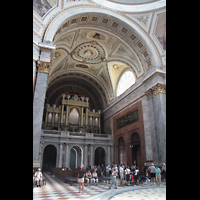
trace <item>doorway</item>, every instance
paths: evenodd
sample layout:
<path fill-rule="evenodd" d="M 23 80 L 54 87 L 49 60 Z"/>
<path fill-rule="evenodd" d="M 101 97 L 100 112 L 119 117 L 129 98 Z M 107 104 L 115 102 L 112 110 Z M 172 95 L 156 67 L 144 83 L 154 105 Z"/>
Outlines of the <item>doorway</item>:
<path fill-rule="evenodd" d="M 71 169 L 78 168 L 83 162 L 83 151 L 80 147 L 76 146 L 73 146 L 70 151 L 70 167 Z"/>
<path fill-rule="evenodd" d="M 98 147 L 95 151 L 95 166 L 101 165 L 100 166 L 101 168 L 102 163 L 105 167 L 105 151 L 102 147 Z"/>
<path fill-rule="evenodd" d="M 125 145 L 123 137 L 120 137 L 118 141 L 118 145 L 119 159 L 119 164 L 122 165 L 120 164 L 127 165 L 127 162 L 125 149 Z"/>
<path fill-rule="evenodd" d="M 47 145 L 44 150 L 43 156 L 43 160 L 42 171 L 47 171 L 49 172 L 51 168 L 55 168 L 56 166 L 57 148 L 56 150 L 56 147 L 53 145 Z"/>
<path fill-rule="evenodd" d="M 140 138 L 138 134 L 138 132 L 137 134 L 136 132 L 132 134 L 131 139 L 132 155 L 132 165 L 140 166 L 141 155 L 140 150 Z"/>

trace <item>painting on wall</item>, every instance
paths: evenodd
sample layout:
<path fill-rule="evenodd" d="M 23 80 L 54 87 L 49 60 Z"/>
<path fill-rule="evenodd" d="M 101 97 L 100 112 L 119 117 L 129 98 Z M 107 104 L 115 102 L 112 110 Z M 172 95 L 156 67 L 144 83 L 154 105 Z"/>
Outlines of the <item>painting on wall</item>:
<path fill-rule="evenodd" d="M 155 31 L 155 35 L 159 41 L 164 50 L 166 50 L 166 12 L 165 14 L 159 15 Z"/>
<path fill-rule="evenodd" d="M 57 0 L 33 0 L 33 8 L 41 17 L 46 14 L 49 10 L 57 4 Z"/>

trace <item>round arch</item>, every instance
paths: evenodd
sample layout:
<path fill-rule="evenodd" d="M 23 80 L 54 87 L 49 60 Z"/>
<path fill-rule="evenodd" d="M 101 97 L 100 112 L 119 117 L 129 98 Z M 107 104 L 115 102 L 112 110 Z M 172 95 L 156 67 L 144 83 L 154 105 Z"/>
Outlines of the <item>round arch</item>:
<path fill-rule="evenodd" d="M 49 144 L 44 147 L 43 156 L 42 171 L 49 171 L 52 169 L 50 168 L 55 168 L 56 166 L 57 154 L 57 150 L 56 146 L 52 145 L 53 144 Z"/>
<path fill-rule="evenodd" d="M 106 156 L 106 152 L 104 148 L 102 147 L 99 147 L 95 148 L 95 164 L 94 162 L 95 166 L 101 165 L 100 166 L 103 164 L 105 167 Z"/>
<path fill-rule="evenodd" d="M 129 88 L 134 84 L 135 84 L 136 80 L 136 78 L 133 72 L 129 69 L 125 69 L 118 78 L 115 91 L 115 95 L 116 97 L 121 95 L 122 94 Z M 119 93 L 121 94 L 118 95 L 119 85 L 121 80 L 125 74 L 125 73 L 129 73 L 127 72 L 131 72 L 131 73 L 133 77 L 134 78 L 133 83 L 131 86 L 130 84 L 128 88 L 124 88 L 124 91 Z M 129 82 L 124 83 L 126 87 L 127 83 L 128 83 L 128 85 L 130 80 L 128 78 L 127 80 L 125 76 L 124 78 L 126 79 L 124 80 Z"/>
<path fill-rule="evenodd" d="M 70 154 L 69 167 L 72 168 L 78 168 L 82 163 L 83 165 L 83 149 L 78 145 L 74 145 L 72 146 L 71 146 L 69 150 Z"/>
<path fill-rule="evenodd" d="M 44 34 L 44 35 L 43 39 L 52 42 L 55 34 L 58 29 L 66 20 L 67 19 L 74 16 L 74 15 L 82 13 L 84 14 L 90 12 L 99 13 L 112 16 L 117 18 L 120 22 L 122 21 L 128 25 L 129 27 L 133 28 L 139 37 L 143 38 L 149 50 L 152 54 L 152 60 L 156 66 L 159 66 L 160 64 L 160 60 L 158 56 L 156 51 L 156 47 L 151 44 L 153 43 L 152 41 L 142 30 L 142 29 L 135 24 L 134 23 L 123 16 L 115 12 L 113 12 L 109 10 L 100 8 L 90 7 L 85 8 L 81 7 L 83 8 L 77 8 L 70 10 L 65 10 L 56 16 L 49 24 Z"/>

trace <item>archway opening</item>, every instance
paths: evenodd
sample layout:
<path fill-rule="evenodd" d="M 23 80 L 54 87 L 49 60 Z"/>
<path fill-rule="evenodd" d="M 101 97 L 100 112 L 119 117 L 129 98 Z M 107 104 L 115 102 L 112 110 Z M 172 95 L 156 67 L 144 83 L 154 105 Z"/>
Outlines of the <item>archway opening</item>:
<path fill-rule="evenodd" d="M 119 164 L 123 164 L 126 165 L 127 163 L 126 155 L 125 148 L 125 143 L 123 137 L 120 137 L 118 142 L 118 146 L 119 150 L 118 148 L 119 156 L 118 154 L 119 158 Z"/>
<path fill-rule="evenodd" d="M 132 149 L 132 165 L 140 166 L 141 155 L 140 146 L 140 138 L 138 134 L 139 133 L 134 132 L 131 137 L 131 142 L 130 146 Z"/>
<path fill-rule="evenodd" d="M 95 164 L 96 166 L 100 165 L 101 167 L 102 163 L 105 167 L 105 151 L 102 147 L 98 147 L 95 151 Z"/>
<path fill-rule="evenodd" d="M 53 145 L 47 145 L 44 150 L 43 159 L 42 171 L 50 171 L 51 168 L 55 168 L 56 166 L 57 148 L 56 150 L 56 147 Z"/>
<path fill-rule="evenodd" d="M 78 168 L 83 162 L 83 152 L 81 148 L 77 146 L 73 146 L 70 151 L 70 168 L 73 169 Z"/>

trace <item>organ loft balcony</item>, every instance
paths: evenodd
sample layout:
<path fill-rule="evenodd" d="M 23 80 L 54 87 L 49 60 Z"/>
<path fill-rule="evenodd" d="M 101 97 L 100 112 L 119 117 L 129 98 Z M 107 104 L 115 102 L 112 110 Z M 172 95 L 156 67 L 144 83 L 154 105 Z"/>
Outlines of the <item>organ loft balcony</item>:
<path fill-rule="evenodd" d="M 62 100 L 62 105 L 56 106 L 56 104 L 50 105 L 51 104 L 46 104 L 44 111 L 42 127 L 43 130 L 50 131 L 63 131 L 72 133 L 77 134 L 92 133 L 101 134 L 101 110 L 95 111 L 95 109 L 94 108 L 91 112 L 89 109 L 89 97 L 79 97 L 76 95 L 73 96 L 67 95 L 67 99 L 65 99 L 66 95 L 62 94 L 63 99 Z"/>

